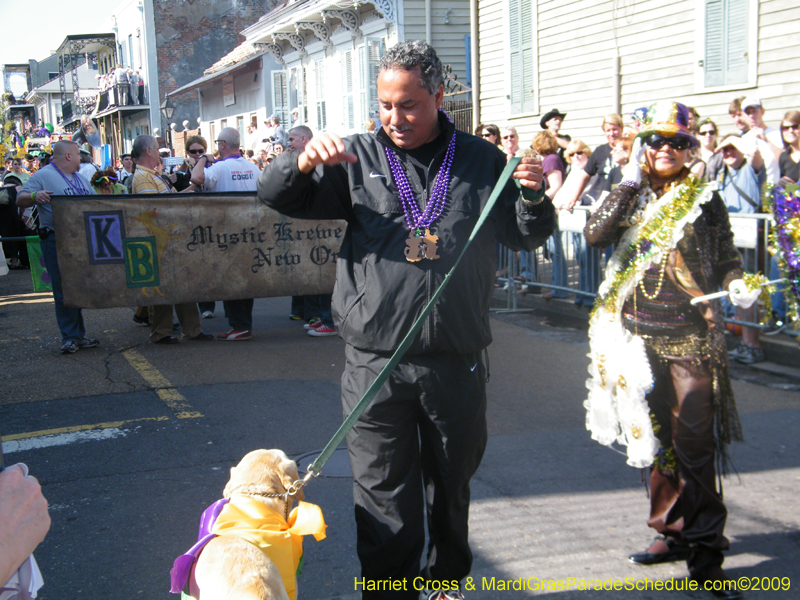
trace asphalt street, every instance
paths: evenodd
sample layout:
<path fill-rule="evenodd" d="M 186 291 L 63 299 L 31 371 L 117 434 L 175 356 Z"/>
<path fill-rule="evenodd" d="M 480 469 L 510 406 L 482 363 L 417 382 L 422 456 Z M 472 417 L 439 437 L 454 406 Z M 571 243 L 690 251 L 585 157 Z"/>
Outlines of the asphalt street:
<path fill-rule="evenodd" d="M 38 597 L 47 600 L 110 597 L 168 599 L 171 562 L 194 543 L 201 511 L 220 497 L 231 466 L 253 448 L 281 448 L 305 467 L 340 425 L 339 379 L 343 365 L 344 343 L 338 338 L 311 338 L 289 316 L 289 298 L 256 300 L 253 340 L 241 342 L 183 342 L 175 347 L 149 344 L 146 330 L 131 323 L 132 309 L 84 311 L 88 334 L 101 339 L 101 346 L 62 357 L 51 296 L 31 293 L 29 273 L 17 270 L 0 279 L 0 426 L 6 465 L 24 461 L 43 486 L 54 524 L 36 554 L 46 583 Z M 623 456 L 590 440 L 583 423 L 588 344 L 585 333 L 535 312 L 495 315 L 490 360 L 488 449 L 472 485 L 471 538 L 475 559 L 468 598 L 712 598 L 708 592 L 581 590 L 618 583 L 685 585 L 686 565 L 676 563 L 645 568 L 628 563 L 628 553 L 645 550 L 654 534 L 645 526 L 648 502 L 641 471 L 627 466 Z M 731 546 L 725 565 L 730 575 L 753 588 L 746 598 L 800 598 L 800 396 L 796 382 L 775 382 L 741 367 L 734 384 L 746 441 L 731 449 L 737 472 L 723 481 Z M 319 542 L 307 537 L 305 566 L 299 581 L 300 598 L 356 598 L 357 562 L 349 469 L 344 451 L 336 453 L 320 476 L 309 483 L 305 499 L 323 508 L 329 537 Z M 228 329 L 218 302 L 215 319 L 202 321 L 205 330 L 215 334 Z M 781 591 L 757 590 L 777 585 Z"/>

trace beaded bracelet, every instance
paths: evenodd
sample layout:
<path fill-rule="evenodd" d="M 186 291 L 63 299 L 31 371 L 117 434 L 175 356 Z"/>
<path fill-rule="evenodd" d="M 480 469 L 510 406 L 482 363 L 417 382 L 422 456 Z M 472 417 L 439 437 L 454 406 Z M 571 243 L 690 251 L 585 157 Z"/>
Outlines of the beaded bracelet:
<path fill-rule="evenodd" d="M 634 181 L 628 180 L 619 183 L 619 186 L 624 186 L 634 188 L 632 189 L 637 190 L 640 188 L 640 184 Z"/>
<path fill-rule="evenodd" d="M 539 198 L 536 200 L 528 200 L 523 197 L 520 198 L 525 206 L 537 206 L 543 202 L 545 195 L 541 194 Z"/>

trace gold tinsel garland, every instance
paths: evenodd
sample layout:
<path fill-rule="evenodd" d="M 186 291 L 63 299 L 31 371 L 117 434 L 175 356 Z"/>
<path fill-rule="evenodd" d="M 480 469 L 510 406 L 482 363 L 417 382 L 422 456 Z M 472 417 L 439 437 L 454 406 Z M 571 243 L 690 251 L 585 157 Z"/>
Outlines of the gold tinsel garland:
<path fill-rule="evenodd" d="M 641 228 L 629 245 L 620 255 L 620 265 L 614 275 L 607 292 L 596 301 L 592 317 L 601 305 L 613 314 L 617 313 L 620 290 L 636 273 L 639 265 L 650 263 L 653 256 L 658 252 L 669 252 L 672 247 L 672 239 L 676 223 L 685 217 L 694 206 L 697 196 L 706 185 L 692 175 L 687 178 L 681 186 L 674 199 L 657 211 Z"/>

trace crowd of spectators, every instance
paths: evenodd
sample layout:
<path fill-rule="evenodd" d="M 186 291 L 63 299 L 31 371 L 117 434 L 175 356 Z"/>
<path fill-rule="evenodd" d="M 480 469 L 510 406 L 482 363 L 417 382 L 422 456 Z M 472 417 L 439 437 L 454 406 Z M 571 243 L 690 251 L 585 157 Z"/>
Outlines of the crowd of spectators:
<path fill-rule="evenodd" d="M 741 97 L 732 101 L 728 113 L 737 132 L 721 137 L 717 123 L 691 108 L 689 121 L 700 146 L 690 152 L 687 167 L 698 177 L 718 184 L 731 214 L 761 213 L 761 191 L 766 183 L 796 183 L 800 178 L 800 111 L 788 111 L 778 128 L 768 127 L 764 120 L 765 109 L 759 98 Z M 627 120 L 616 114 L 604 115 L 600 125 L 607 142 L 592 149 L 584 142 L 561 132 L 567 114 L 553 108 L 540 118 L 541 131 L 528 143 L 521 142 L 516 127 L 480 123 L 474 132 L 511 156 L 530 146 L 543 159 L 547 192 L 560 214 L 582 207 L 593 215 L 606 196 L 620 183 L 622 168 L 629 162 L 631 147 L 647 108 L 632 112 Z M 581 232 L 572 233 L 573 254 L 578 273 L 577 282 L 570 282 L 563 232 L 557 229 L 543 250 L 543 257 L 551 262 L 552 274 L 549 288 L 542 293 L 543 298 L 572 298 L 577 306 L 591 306 L 602 278 L 601 273 L 613 249 L 603 252 L 587 245 Z M 291 112 L 292 125 L 287 132 L 276 113 L 265 120 L 262 126 L 251 122 L 237 150 L 259 173 L 284 151 L 299 151 L 313 135 L 310 129 L 300 125 L 297 108 Z M 36 226 L 13 200 L 33 174 L 43 165 L 39 156 L 29 155 L 7 159 L 3 174 L 3 186 L 0 190 L 0 223 L 3 238 L 36 233 Z M 96 193 L 130 193 L 136 167 L 130 154 L 121 155 L 116 169 L 101 170 L 83 150 L 78 172 Z M 158 171 L 168 189 L 186 193 L 205 193 L 208 187 L 192 181 L 191 173 L 200 157 L 206 155 L 209 166 L 222 158 L 216 149 L 210 155 L 207 141 L 198 135 L 187 139 L 184 165 Z M 136 103 L 141 79 L 136 72 L 120 66 L 100 78 L 101 90 L 109 92 L 109 103 Z M 731 356 L 743 362 L 763 361 L 758 328 L 744 326 L 742 344 Z M 745 254 L 747 269 L 768 273 L 772 279 L 780 275 L 775 258 L 769 259 L 763 246 Z M 519 252 L 519 279 L 525 292 L 536 288 L 528 284 L 538 278 L 537 255 Z M 9 269 L 22 269 L 29 266 L 24 242 L 2 243 Z M 773 318 L 766 330 L 769 334 L 784 329 L 785 305 L 780 291 L 773 295 Z M 291 314 L 317 325 L 323 322 L 319 307 L 312 300 L 308 309 L 312 316 L 304 316 L 304 298 L 294 298 Z M 747 322 L 758 322 L 757 307 L 745 312 L 728 305 L 728 316 Z M 202 318 L 214 318 L 214 303 L 200 303 Z M 147 311 L 140 309 L 133 318 L 141 323 L 150 323 Z M 374 130 L 375 121 L 364 122 L 365 131 Z M 328 318 L 322 331 L 332 329 Z"/>
<path fill-rule="evenodd" d="M 57 142 L 53 146 L 58 158 L 53 176 L 47 169 L 36 175 L 49 161 L 49 154 L 44 157 L 8 158 L 2 174 L 4 184 L 0 190 L 0 222 L 3 238 L 37 234 L 42 240 L 53 240 L 54 233 L 48 198 L 44 191 L 54 187 L 43 183 L 51 177 L 61 178 L 69 187 L 55 193 L 118 194 L 167 193 L 208 193 L 238 191 L 255 191 L 255 184 L 262 170 L 268 168 L 274 158 L 285 151 L 300 152 L 313 134 L 309 128 L 298 124 L 286 133 L 277 115 L 273 115 L 260 131 L 253 125 L 248 131 L 251 147 L 245 147 L 236 128 L 223 128 L 214 142 L 215 148 L 212 153 L 205 138 L 196 134 L 186 139 L 183 164 L 166 166 L 164 160 L 172 153 L 166 148 L 159 148 L 155 138 L 145 135 L 134 140 L 132 152 L 121 155 L 115 168 L 102 169 L 93 162 L 91 153 L 73 142 Z M 210 341 L 215 338 L 200 329 L 200 320 L 214 318 L 215 301 L 172 306 L 136 307 L 133 323 L 151 327 L 150 341 L 159 344 L 176 344 L 182 339 Z M 80 312 L 63 307 L 57 263 L 54 251 L 47 267 L 53 281 L 57 320 L 62 337 L 61 353 L 66 354 L 98 345 L 98 340 L 85 337 Z M 315 338 L 336 335 L 330 313 L 330 295 L 301 297 L 292 304 L 291 319 L 304 321 L 307 334 Z M 253 299 L 222 302 L 231 330 L 215 337 L 220 340 L 237 341 L 251 339 Z M 3 247 L 10 270 L 29 268 L 26 242 L 4 240 Z M 253 174 L 245 188 L 229 171 L 234 165 L 239 173 L 245 169 Z M 46 219 L 33 223 L 27 217 L 31 212 L 48 215 Z M 178 323 L 173 322 L 173 313 L 177 315 Z M 17 203 L 18 196 L 26 201 Z"/>
<path fill-rule="evenodd" d="M 759 98 L 739 97 L 732 101 L 729 108 L 731 123 L 738 132 L 721 136 L 716 122 L 709 118 L 702 118 L 696 109 L 689 107 L 689 126 L 700 146 L 690 150 L 686 166 L 696 177 L 707 182 L 716 182 L 731 214 L 753 214 L 762 212 L 761 194 L 766 184 L 796 184 L 800 179 L 800 111 L 787 111 L 779 128 L 768 127 L 764 120 L 766 110 Z M 576 207 L 584 207 L 590 216 L 597 210 L 605 198 L 620 183 L 622 170 L 629 161 L 633 142 L 640 130 L 647 107 L 632 112 L 627 119 L 617 114 L 605 115 L 600 124 L 607 142 L 592 149 L 584 142 L 561 132 L 567 114 L 554 108 L 542 116 L 540 123 L 541 131 L 527 144 L 520 141 L 515 127 L 480 123 L 473 133 L 496 145 L 510 157 L 529 146 L 543 159 L 548 196 L 552 198 L 558 212 L 573 212 Z M 576 305 L 591 307 L 602 279 L 601 273 L 614 248 L 607 248 L 604 253 L 587 245 L 582 232 L 573 232 L 574 260 L 578 268 L 577 282 L 570 286 L 562 232 L 557 229 L 543 251 L 543 258 L 551 262 L 551 276 L 548 289 L 542 293 L 542 298 L 573 298 Z M 759 341 L 762 329 L 746 326 L 742 328 L 743 341 L 730 357 L 748 364 L 765 360 Z M 775 257 L 770 258 L 760 240 L 757 248 L 743 252 L 748 272 L 761 272 L 776 280 L 781 276 Z M 519 252 L 519 284 L 522 292 L 538 289 L 532 283 L 539 271 L 536 255 Z M 772 297 L 772 318 L 762 332 L 773 334 L 784 330 L 786 317 L 783 295 L 780 289 Z M 745 311 L 726 303 L 727 316 L 743 322 L 759 322 L 757 305 Z M 763 226 L 759 233 L 759 240 L 764 239 Z"/>

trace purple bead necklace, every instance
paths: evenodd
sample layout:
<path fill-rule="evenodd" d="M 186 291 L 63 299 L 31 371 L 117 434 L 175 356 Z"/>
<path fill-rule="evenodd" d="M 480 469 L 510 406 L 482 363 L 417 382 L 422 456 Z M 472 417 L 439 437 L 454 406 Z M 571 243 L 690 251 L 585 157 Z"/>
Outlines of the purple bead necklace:
<path fill-rule="evenodd" d="M 454 157 L 456 136 L 454 132 L 451 138 L 443 162 L 435 179 L 431 194 L 426 205 L 424 212 L 421 212 L 405 171 L 396 154 L 391 148 L 384 146 L 385 151 L 393 179 L 399 191 L 406 221 L 411 233 L 405 251 L 407 259 L 412 262 L 416 262 L 422 258 L 437 259 L 436 246 L 439 237 L 430 233 L 430 228 L 441 215 L 446 205 L 450 182 L 450 173 Z"/>
<path fill-rule="evenodd" d="M 69 180 L 66 175 L 52 160 L 50 163 L 61 176 L 67 184 L 70 189 L 77 195 L 89 195 L 90 193 L 84 185 L 82 177 L 76 172 L 72 174 L 72 181 Z"/>

